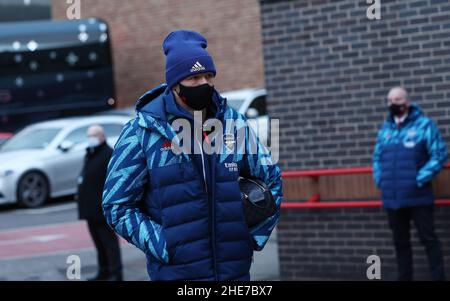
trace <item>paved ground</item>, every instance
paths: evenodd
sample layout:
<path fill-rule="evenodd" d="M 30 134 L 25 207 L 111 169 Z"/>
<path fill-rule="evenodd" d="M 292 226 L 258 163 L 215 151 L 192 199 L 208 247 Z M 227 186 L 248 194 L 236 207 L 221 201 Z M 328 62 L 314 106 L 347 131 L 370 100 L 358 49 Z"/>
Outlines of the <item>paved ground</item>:
<path fill-rule="evenodd" d="M 96 270 L 96 253 L 85 222 L 77 220 L 76 205 L 71 199 L 63 199 L 38 209 L 18 209 L 13 206 L 0 206 L 0 280 L 67 280 L 66 272 L 70 264 L 66 262 L 69 255 L 78 255 L 81 262 L 81 281 L 95 274 Z M 251 270 L 251 280 L 277 280 L 279 276 L 279 269 L 278 256 L 275 232 L 264 251 L 255 253 L 255 260 Z M 148 280 L 145 268 L 145 258 L 141 251 L 121 239 L 122 260 L 124 267 L 124 280 Z"/>

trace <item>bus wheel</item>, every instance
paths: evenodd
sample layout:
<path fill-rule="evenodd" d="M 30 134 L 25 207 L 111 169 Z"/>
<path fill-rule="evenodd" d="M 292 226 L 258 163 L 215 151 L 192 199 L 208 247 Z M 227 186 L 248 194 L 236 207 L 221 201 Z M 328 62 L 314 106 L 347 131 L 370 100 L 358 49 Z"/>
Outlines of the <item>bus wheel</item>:
<path fill-rule="evenodd" d="M 20 179 L 17 190 L 17 194 L 18 202 L 21 207 L 30 208 L 35 208 L 40 206 L 45 203 L 48 198 L 49 194 L 49 187 L 48 182 L 46 178 L 42 173 L 36 172 L 28 172 Z"/>

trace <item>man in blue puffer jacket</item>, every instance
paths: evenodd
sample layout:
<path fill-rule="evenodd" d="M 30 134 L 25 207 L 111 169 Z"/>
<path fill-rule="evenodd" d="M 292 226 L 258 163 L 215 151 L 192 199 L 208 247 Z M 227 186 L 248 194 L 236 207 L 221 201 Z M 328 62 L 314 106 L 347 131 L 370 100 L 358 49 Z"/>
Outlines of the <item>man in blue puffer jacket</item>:
<path fill-rule="evenodd" d="M 262 250 L 278 221 L 280 204 L 282 200 L 281 175 L 279 167 L 271 161 L 271 156 L 248 127 L 242 127 L 246 118 L 229 107 L 212 85 L 216 72 L 212 58 L 206 50 L 207 43 L 204 37 L 193 31 L 179 30 L 169 34 L 162 45 L 166 56 L 166 85 L 161 85 L 143 95 L 137 102 L 137 117 L 126 124 L 116 145 L 109 166 L 103 194 L 103 210 L 108 223 L 120 235 L 143 251 L 147 257 L 147 268 L 151 280 L 248 280 L 254 250 Z M 250 230 L 246 224 L 238 181 L 239 176 L 257 177 L 267 184 L 276 202 L 278 212 Z M 211 137 L 202 125 L 199 135 L 191 135 L 186 139 L 181 139 L 178 130 L 198 124 L 198 119 L 194 118 L 201 111 L 200 125 L 214 118 L 222 124 L 228 140 L 218 148 L 224 152 L 204 152 L 202 145 L 211 145 Z M 239 144 L 229 140 L 243 129 L 244 135 L 243 150 L 238 152 Z M 188 122 L 181 127 L 174 125 L 180 119 Z M 252 152 L 249 148 L 252 142 L 256 142 L 256 152 Z M 189 145 L 198 147 L 199 151 L 189 152 Z M 235 144 L 237 148 L 230 153 L 229 148 Z"/>
<path fill-rule="evenodd" d="M 383 203 L 388 213 L 389 224 L 392 229 L 399 272 L 398 280 L 413 280 L 413 271 L 412 254 L 410 240 L 410 219 L 414 222 L 421 240 L 425 246 L 431 270 L 433 280 L 444 280 L 444 271 L 443 258 L 439 241 L 435 233 L 433 222 L 434 199 L 431 181 L 442 168 L 448 157 L 446 146 L 435 123 L 424 115 L 419 107 L 409 101 L 406 90 L 399 86 L 390 90 L 388 97 L 390 112 L 378 135 L 373 158 L 373 173 L 376 184 L 381 190 Z"/>

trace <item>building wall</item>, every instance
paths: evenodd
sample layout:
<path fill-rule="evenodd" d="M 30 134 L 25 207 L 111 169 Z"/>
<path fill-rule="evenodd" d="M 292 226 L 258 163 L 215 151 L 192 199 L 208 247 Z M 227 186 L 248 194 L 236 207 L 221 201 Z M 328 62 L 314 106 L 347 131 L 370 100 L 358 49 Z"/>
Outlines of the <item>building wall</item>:
<path fill-rule="evenodd" d="M 280 118 L 280 164 L 283 170 L 334 168 L 344 168 L 370 165 L 377 132 L 387 113 L 386 94 L 392 86 L 403 85 L 408 89 L 413 100 L 421 106 L 427 115 L 436 121 L 446 141 L 450 142 L 450 6 L 449 0 L 381 1 L 381 20 L 367 20 L 366 15 L 367 5 L 365 0 L 301 0 L 285 1 L 261 0 L 262 36 L 266 87 L 268 91 L 268 110 L 273 118 Z M 335 209 L 283 209 L 278 231 L 279 249 L 282 279 L 366 279 L 366 258 L 373 253 L 381 257 L 382 280 L 395 280 L 396 274 L 393 245 L 385 212 L 379 208 Z M 316 181 L 312 178 L 284 179 L 283 186 L 286 201 L 302 201 L 319 192 L 323 201 L 379 199 L 379 193 L 373 184 L 371 174 L 323 177 Z M 442 242 L 448 273 L 450 262 L 449 205 L 436 210 L 436 229 Z M 414 229 L 413 247 L 416 277 L 426 280 L 429 276 L 425 254 Z M 444 171 L 434 182 L 434 189 L 438 198 L 448 197 L 449 171 Z"/>
<path fill-rule="evenodd" d="M 341 209 L 283 209 L 278 227 L 278 234 L 281 280 L 309 280 L 313 279 L 332 280 L 367 280 L 366 272 L 370 264 L 366 264 L 369 255 L 377 255 L 380 259 L 381 280 L 397 280 L 397 270 L 391 232 L 388 226 L 386 211 L 380 208 L 343 208 Z M 450 210 L 450 206 L 437 206 L 435 212 L 435 222 L 436 232 L 441 242 L 446 269 L 446 275 L 450 274 Z M 412 238 L 414 269 L 414 276 L 416 280 L 430 280 L 430 273 L 424 247 L 420 244 L 416 230 L 412 227 Z"/>
<path fill-rule="evenodd" d="M 336 1 L 326 0 L 266 1 L 261 2 L 261 14 L 266 87 L 268 91 L 269 110 L 273 117 L 280 118 L 280 159 L 283 169 L 303 169 L 360 166 L 370 165 L 373 148 L 377 132 L 387 112 L 386 97 L 389 88 L 396 85 L 404 85 L 410 92 L 412 99 L 422 107 L 426 114 L 436 121 L 447 142 L 450 141 L 450 3 L 444 0 L 398 1 L 381 0 L 381 20 L 369 20 L 365 17 L 368 6 L 364 0 L 346 0 Z"/>
<path fill-rule="evenodd" d="M 120 106 L 132 105 L 137 98 L 150 88 L 165 81 L 164 76 L 164 70 L 165 58 L 161 47 L 164 37 L 170 32 L 177 29 L 183 28 L 196 30 L 205 35 L 208 41 L 208 48 L 215 61 L 217 72 L 216 86 L 222 91 L 251 87 L 263 87 L 264 81 L 260 25 L 259 5 L 257 0 L 248 0 L 244 1 L 236 0 L 219 1 L 209 0 L 169 0 L 165 1 L 155 0 L 130 0 L 126 1 L 110 0 L 99 0 L 93 1 L 81 0 L 81 18 L 100 17 L 109 23 L 112 42 L 118 101 Z M 66 19 L 66 11 L 69 6 L 66 1 L 58 0 L 52 0 L 52 14 L 54 19 Z"/>

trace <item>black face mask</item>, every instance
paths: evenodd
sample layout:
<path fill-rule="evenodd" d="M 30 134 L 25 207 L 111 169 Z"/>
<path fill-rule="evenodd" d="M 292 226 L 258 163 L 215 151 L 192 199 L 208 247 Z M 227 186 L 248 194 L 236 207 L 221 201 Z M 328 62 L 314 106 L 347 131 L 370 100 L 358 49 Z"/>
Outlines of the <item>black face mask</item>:
<path fill-rule="evenodd" d="M 395 116 L 400 116 L 404 114 L 406 112 L 407 108 L 405 104 L 400 105 L 396 104 L 391 104 L 389 107 L 389 109 L 392 115 Z"/>
<path fill-rule="evenodd" d="M 209 108 L 212 104 L 212 98 L 214 90 L 214 87 L 206 83 L 199 86 L 189 87 L 179 84 L 180 90 L 178 94 L 183 101 L 191 108 L 197 111 L 202 109 Z"/>

